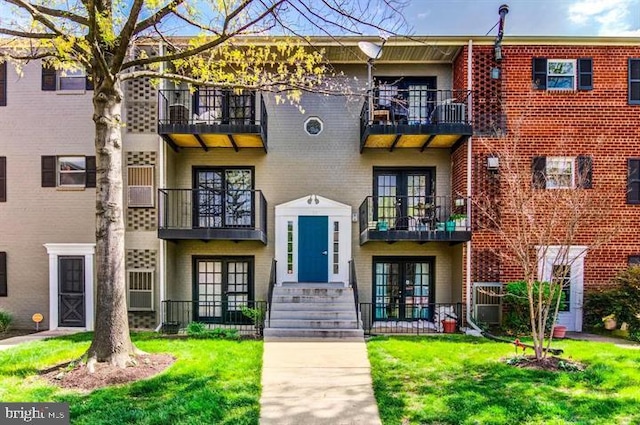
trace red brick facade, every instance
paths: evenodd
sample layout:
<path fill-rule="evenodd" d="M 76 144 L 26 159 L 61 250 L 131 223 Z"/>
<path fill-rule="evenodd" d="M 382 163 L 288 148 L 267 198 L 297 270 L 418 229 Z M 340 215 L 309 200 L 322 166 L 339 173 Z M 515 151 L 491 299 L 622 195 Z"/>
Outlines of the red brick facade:
<path fill-rule="evenodd" d="M 525 163 L 536 156 L 572 156 L 586 155 L 592 158 L 592 193 L 607 204 L 609 219 L 618 223 L 618 233 L 606 245 L 588 252 L 585 262 L 584 277 L 585 289 L 607 285 L 614 274 L 627 265 L 629 255 L 640 255 L 640 237 L 637 230 L 640 225 L 640 205 L 627 205 L 627 159 L 640 157 L 640 105 L 628 105 L 628 58 L 640 58 L 640 46 L 624 45 L 555 45 L 509 44 L 506 40 L 503 44 L 503 61 L 497 64 L 493 58 L 493 46 L 473 46 L 473 109 L 474 127 L 472 173 L 473 193 L 488 192 L 500 197 L 500 182 L 486 170 L 487 146 L 501 137 L 518 137 L 519 154 Z M 534 89 L 531 60 L 536 57 L 558 59 L 592 58 L 593 86 L 591 90 L 557 91 Z M 516 267 L 501 263 L 494 253 L 497 242 L 490 232 L 480 230 L 476 227 L 473 234 L 472 281 L 495 281 L 508 282 L 522 277 L 521 271 Z M 458 88 L 466 87 L 468 47 L 465 47 L 454 63 L 454 85 Z M 452 156 L 455 168 L 465 165 L 466 148 L 463 144 Z M 455 191 L 465 187 L 466 172 L 456 172 L 453 176 L 453 186 Z M 500 79 L 491 78 L 491 68 L 499 68 Z M 500 122 L 501 116 L 506 116 L 506 136 L 502 132 L 505 128 Z M 595 228 L 604 223 L 589 223 L 588 227 Z"/>

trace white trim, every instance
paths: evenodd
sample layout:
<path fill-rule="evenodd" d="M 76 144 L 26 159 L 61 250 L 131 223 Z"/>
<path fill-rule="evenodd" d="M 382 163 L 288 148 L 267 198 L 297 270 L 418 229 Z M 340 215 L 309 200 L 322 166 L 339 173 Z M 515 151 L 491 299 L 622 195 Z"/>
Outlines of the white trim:
<path fill-rule="evenodd" d="M 552 277 L 552 273 L 553 265 L 560 265 L 565 264 L 570 266 L 570 278 L 571 282 L 570 295 L 570 308 L 569 312 L 559 312 L 558 319 L 558 324 L 567 326 L 568 331 L 582 332 L 583 315 L 584 273 L 584 260 L 586 256 L 588 247 L 586 246 L 537 246 L 536 249 L 538 253 L 538 276 L 541 281 L 550 281 Z"/>
<path fill-rule="evenodd" d="M 352 207 L 317 195 L 312 194 L 286 203 L 275 206 L 275 258 L 277 262 L 277 284 L 280 285 L 284 282 L 298 282 L 298 255 L 297 251 L 298 221 L 298 216 L 324 216 L 328 217 L 329 226 L 327 238 L 328 252 L 333 252 L 333 222 L 339 222 L 340 231 L 339 250 L 339 274 L 333 274 L 333 261 L 330 256 L 327 262 L 329 282 L 344 282 L 345 286 L 349 286 L 349 262 L 351 258 L 352 212 Z M 293 274 L 287 274 L 287 225 L 289 221 L 293 221 Z"/>
<path fill-rule="evenodd" d="M 89 331 L 94 329 L 94 306 L 95 302 L 94 293 L 94 267 L 95 243 L 50 243 L 42 245 L 47 249 L 49 257 L 49 329 L 53 330 L 58 328 L 59 313 L 58 304 L 58 258 L 61 256 L 84 256 L 85 276 L 85 329 Z"/>

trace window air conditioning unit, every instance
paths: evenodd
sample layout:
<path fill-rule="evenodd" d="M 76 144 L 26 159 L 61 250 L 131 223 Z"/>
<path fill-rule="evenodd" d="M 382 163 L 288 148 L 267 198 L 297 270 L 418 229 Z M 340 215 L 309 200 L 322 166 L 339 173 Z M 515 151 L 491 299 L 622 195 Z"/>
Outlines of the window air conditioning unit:
<path fill-rule="evenodd" d="M 464 123 L 467 121 L 466 112 L 466 105 L 462 103 L 448 103 L 444 104 L 440 104 L 436 105 L 436 115 L 437 123 Z"/>
<path fill-rule="evenodd" d="M 127 283 L 127 297 L 128 309 L 132 311 L 153 311 L 154 285 L 154 274 L 153 270 L 147 269 L 135 269 L 133 270 L 128 270 Z"/>
<path fill-rule="evenodd" d="M 127 203 L 128 207 L 154 207 L 154 172 L 154 166 L 130 166 L 127 170 Z"/>

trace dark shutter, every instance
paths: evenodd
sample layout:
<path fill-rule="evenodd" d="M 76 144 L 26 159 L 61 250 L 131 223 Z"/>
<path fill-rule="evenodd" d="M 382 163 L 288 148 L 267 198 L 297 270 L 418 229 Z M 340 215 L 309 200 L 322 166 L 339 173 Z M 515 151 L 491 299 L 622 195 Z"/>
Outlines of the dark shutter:
<path fill-rule="evenodd" d="M 88 75 L 85 78 L 85 88 L 87 91 L 91 91 L 94 90 L 94 86 L 92 78 Z"/>
<path fill-rule="evenodd" d="M 41 171 L 41 177 L 42 187 L 56 187 L 56 165 L 57 161 L 55 156 L 41 156 L 41 163 L 42 164 Z"/>
<path fill-rule="evenodd" d="M 592 179 L 593 175 L 592 168 L 592 157 L 588 156 L 577 156 L 577 187 L 588 189 L 592 189 Z"/>
<path fill-rule="evenodd" d="M 533 58 L 532 63 L 532 71 L 533 85 L 534 89 L 538 89 L 542 90 L 546 89 L 547 69 L 547 58 Z"/>
<path fill-rule="evenodd" d="M 4 62 L 0 64 L 0 106 L 7 106 L 7 64 L 8 63 Z"/>
<path fill-rule="evenodd" d="M 8 296 L 7 271 L 7 256 L 6 252 L 0 252 L 0 296 L 4 297 Z"/>
<path fill-rule="evenodd" d="M 91 188 L 96 188 L 96 156 L 87 156 L 85 160 L 86 160 L 86 187 Z"/>
<path fill-rule="evenodd" d="M 6 176 L 7 172 L 6 167 L 6 157 L 0 157 L 0 202 L 6 202 Z"/>
<path fill-rule="evenodd" d="M 57 83 L 56 79 L 57 73 L 54 68 L 43 65 L 42 68 L 42 91 L 55 91 L 56 89 Z"/>
<path fill-rule="evenodd" d="M 537 189 L 542 189 L 546 188 L 546 157 L 534 157 L 532 161 L 532 165 L 533 187 Z"/>
<path fill-rule="evenodd" d="M 578 74 L 578 90 L 593 90 L 593 60 L 590 58 L 582 58 L 577 60 Z"/>
<path fill-rule="evenodd" d="M 628 159 L 628 176 L 627 199 L 627 203 L 634 204 L 640 204 L 640 159 Z"/>
<path fill-rule="evenodd" d="M 628 84 L 629 98 L 628 100 L 629 104 L 640 104 L 640 59 L 629 59 L 628 66 Z"/>

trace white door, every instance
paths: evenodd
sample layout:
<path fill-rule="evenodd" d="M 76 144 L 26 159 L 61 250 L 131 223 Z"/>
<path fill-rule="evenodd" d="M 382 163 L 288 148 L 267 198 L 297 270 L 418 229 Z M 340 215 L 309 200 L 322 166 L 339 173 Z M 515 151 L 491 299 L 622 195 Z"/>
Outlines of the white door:
<path fill-rule="evenodd" d="M 583 319 L 583 299 L 584 277 L 584 257 L 586 254 L 586 247 L 580 246 L 564 247 L 558 247 L 554 246 L 545 248 L 544 258 L 539 263 L 539 274 L 542 280 L 547 281 L 561 281 L 563 285 L 564 299 L 559 311 L 557 323 L 560 325 L 566 326 L 568 331 L 572 331 L 581 332 Z"/>

